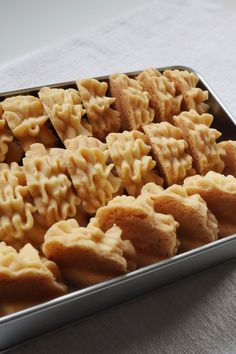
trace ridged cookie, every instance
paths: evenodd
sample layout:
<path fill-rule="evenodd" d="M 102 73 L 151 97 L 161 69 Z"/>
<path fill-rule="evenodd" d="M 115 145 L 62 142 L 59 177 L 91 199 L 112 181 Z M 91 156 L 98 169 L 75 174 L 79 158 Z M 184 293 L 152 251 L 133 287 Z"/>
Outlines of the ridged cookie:
<path fill-rule="evenodd" d="M 225 153 L 224 157 L 223 155 L 224 164 L 225 164 L 223 172 L 226 175 L 234 175 L 232 176 L 236 177 L 236 141 L 229 140 L 227 141 L 223 141 L 219 143 L 219 146 L 224 149 Z"/>
<path fill-rule="evenodd" d="M 215 217 L 208 208 L 204 200 L 197 194 L 190 196 L 188 196 L 185 188 L 178 185 L 174 185 L 164 190 L 160 186 L 150 183 L 143 187 L 142 191 L 142 195 L 147 196 L 153 201 L 155 211 L 160 213 L 171 214 L 179 224 L 179 228 L 177 230 L 177 234 L 180 241 L 180 251 L 187 251 L 214 241 L 218 238 L 218 223 Z"/>
<path fill-rule="evenodd" d="M 104 233 L 99 227 L 99 223 L 94 221 L 85 228 L 79 226 L 75 219 L 62 221 L 55 224 L 48 230 L 45 236 L 45 240 L 43 246 L 43 251 L 47 258 L 54 260 L 60 267 L 64 276 L 70 283 L 79 287 L 85 287 L 126 273 L 136 268 L 136 256 L 135 251 L 132 245 L 129 241 L 123 241 L 121 238 L 121 230 L 118 226 L 113 226 Z M 132 264 L 131 268 L 128 267 Z"/>
<path fill-rule="evenodd" d="M 106 144 L 93 137 L 79 136 L 79 137 L 66 141 L 65 161 L 74 186 L 80 199 L 81 199 L 84 210 L 90 214 L 94 214 L 98 208 L 107 204 L 110 199 L 120 190 L 121 184 L 120 178 L 115 176 L 112 171 L 114 165 L 108 162 L 109 152 Z"/>
<path fill-rule="evenodd" d="M 77 86 L 79 90 L 83 104 L 86 110 L 87 117 L 92 127 L 93 135 L 94 137 L 99 139 L 103 141 L 107 134 L 111 132 L 119 132 L 121 125 L 119 112 L 111 108 L 111 106 L 115 101 L 115 97 L 107 97 L 106 94 L 108 86 L 107 82 L 100 82 L 94 79 L 85 79 L 76 81 Z"/>
<path fill-rule="evenodd" d="M 177 253 L 177 249 L 179 244 L 176 235 L 176 230 L 179 224 L 174 220 L 173 216 L 155 213 L 152 204 L 146 201 L 146 198 L 141 197 L 141 196 L 136 199 L 130 196 L 117 196 L 104 207 L 97 210 L 96 216 L 102 228 L 105 232 L 114 224 L 120 227 L 122 231 L 122 238 L 125 240 L 130 240 L 136 249 L 138 266 L 143 266 L 155 263 L 159 261 L 173 256 Z"/>
<path fill-rule="evenodd" d="M 133 196 L 137 196 L 140 192 L 143 185 L 148 182 L 154 182 L 161 185 L 163 182 L 162 178 L 153 170 L 156 164 L 156 163 L 149 154 L 151 147 L 147 143 L 147 137 L 139 131 L 134 130 L 129 132 L 125 131 L 122 133 L 112 133 L 108 135 L 106 139 L 110 154 L 113 161 L 119 177 L 120 177 L 123 184 L 129 195 Z"/>
<path fill-rule="evenodd" d="M 153 123 L 148 125 L 143 128 L 146 135 L 152 148 L 153 155 L 161 172 L 164 177 L 166 184 L 169 186 L 176 183 L 181 184 L 186 176 L 195 174 L 195 171 L 192 167 L 192 158 L 187 152 L 187 142 L 183 138 L 182 130 L 174 126 L 167 122 L 162 122 L 160 123 Z"/>
<path fill-rule="evenodd" d="M 122 130 L 130 130 L 135 129 L 140 130 L 144 125 L 148 124 L 153 121 L 154 115 L 154 111 L 149 106 L 149 96 L 148 92 L 144 91 L 141 85 L 135 80 L 130 78 L 124 74 L 114 74 L 110 76 L 110 87 L 112 96 L 116 99 L 114 103 L 116 110 L 120 112 L 121 126 Z"/>
<path fill-rule="evenodd" d="M 19 96 L 10 97 L 5 99 L 1 104 L 4 111 L 2 117 L 7 121 L 8 125 L 16 139 L 19 141 L 24 151 L 28 151 L 32 143 L 42 143 L 46 148 L 52 147 L 56 145 L 56 140 L 52 132 L 47 126 L 48 116 L 45 114 L 43 106 L 41 102 L 38 98 L 29 95 L 23 96 L 19 95 Z"/>
<path fill-rule="evenodd" d="M 182 110 L 188 111 L 192 109 L 196 110 L 200 115 L 208 111 L 209 106 L 204 102 L 208 100 L 208 91 L 204 91 L 201 89 L 196 87 L 198 83 L 199 79 L 194 73 L 183 70 L 165 70 L 163 74 L 165 76 L 174 84 L 177 94 L 182 94 L 183 98 L 181 106 Z"/>
<path fill-rule="evenodd" d="M 189 177 L 184 181 L 184 185 L 186 189 L 188 194 L 191 195 L 196 193 L 200 194 L 207 204 L 209 208 L 216 217 L 219 223 L 219 237 L 223 237 L 231 235 L 236 233 L 236 220 L 235 216 L 236 212 L 236 178 L 232 176 L 225 176 L 221 174 L 211 171 L 204 176 L 195 176 Z"/>
<path fill-rule="evenodd" d="M 68 218 L 76 216 L 77 212 L 77 207 L 80 201 L 72 187 L 72 183 L 67 176 L 66 166 L 64 162 L 64 156 L 65 150 L 57 148 L 47 151 L 42 144 L 33 144 L 23 160 L 26 174 L 27 186 L 30 193 L 34 201 L 37 211 L 41 218 L 40 221 L 42 225 L 49 226 L 60 220 L 64 220 Z"/>
<path fill-rule="evenodd" d="M 182 95 L 176 95 L 175 85 L 166 77 L 161 74 L 158 70 L 151 68 L 143 71 L 142 73 L 138 75 L 137 79 L 140 84 L 144 90 L 148 92 L 150 96 L 150 107 L 154 108 L 155 114 L 155 122 L 166 121 L 172 122 L 173 115 L 180 114 L 180 107 L 182 99 Z"/>
<path fill-rule="evenodd" d="M 82 106 L 81 98 L 78 91 L 74 89 L 67 89 L 43 87 L 38 94 L 49 117 L 53 126 L 62 142 L 63 142 L 67 139 L 73 138 L 79 135 L 84 135 L 88 136 L 92 135 L 92 128 L 90 124 L 83 118 L 85 111 Z"/>
<path fill-rule="evenodd" d="M 193 157 L 193 166 L 198 174 L 203 175 L 212 170 L 221 173 L 224 168 L 224 164 L 223 157 L 225 153 L 222 147 L 219 146 L 216 142 L 217 138 L 221 137 L 221 133 L 215 129 L 210 128 L 213 118 L 213 116 L 207 113 L 200 115 L 194 110 L 190 110 L 189 112 L 183 112 L 179 115 L 173 118 L 176 126 L 182 130 L 184 139 L 187 141 L 190 155 Z"/>

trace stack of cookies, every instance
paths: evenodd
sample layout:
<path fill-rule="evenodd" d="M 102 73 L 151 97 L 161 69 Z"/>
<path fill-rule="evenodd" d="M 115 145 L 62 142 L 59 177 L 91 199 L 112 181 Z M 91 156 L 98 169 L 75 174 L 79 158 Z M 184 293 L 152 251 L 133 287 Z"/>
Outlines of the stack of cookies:
<path fill-rule="evenodd" d="M 64 294 L 73 289 L 78 289 L 123 275 L 138 268 L 152 264 L 236 233 L 236 141 L 216 141 L 222 134 L 212 127 L 215 118 L 208 112 L 208 92 L 198 87 L 198 77 L 190 71 L 167 70 L 162 73 L 155 69 L 148 69 L 132 78 L 124 74 L 112 74 L 108 82 L 86 79 L 77 81 L 75 87 L 65 89 L 44 87 L 38 92 L 38 97 L 27 95 L 9 97 L 0 102 L 0 315 L 4 315 Z"/>

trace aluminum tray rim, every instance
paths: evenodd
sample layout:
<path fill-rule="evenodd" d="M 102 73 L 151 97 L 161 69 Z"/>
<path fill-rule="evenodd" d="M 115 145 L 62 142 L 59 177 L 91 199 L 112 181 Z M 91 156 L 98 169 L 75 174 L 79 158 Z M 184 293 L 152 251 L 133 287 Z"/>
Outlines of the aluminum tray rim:
<path fill-rule="evenodd" d="M 14 313 L 0 317 L 0 325 L 6 324 L 9 322 L 38 313 L 52 307 L 56 307 L 68 302 L 77 300 L 86 296 L 103 290 L 112 287 L 113 285 L 125 283 L 131 279 L 134 279 L 156 271 L 157 270 L 179 262 L 183 259 L 191 258 L 193 256 L 206 252 L 210 249 L 217 248 L 224 244 L 232 242 L 236 238 L 236 234 L 220 239 L 208 244 L 175 256 L 151 265 L 147 266 L 110 280 L 81 289 L 73 291 L 69 293 L 56 298 Z M 186 70 L 195 73 L 200 80 L 201 84 L 203 84 L 212 96 L 220 105 L 226 113 L 231 121 L 236 126 L 236 122 L 229 111 L 214 92 L 209 86 L 204 78 L 195 70 L 190 67 L 182 65 L 174 65 L 172 66 L 165 66 L 157 69 L 162 72 L 165 70 Z M 45 86 L 55 87 L 67 87 L 75 85 L 75 80 L 54 84 L 49 84 L 16 90 L 0 93 L 0 100 L 10 96 L 34 92 L 35 93 Z M 125 73 L 132 77 L 136 76 L 143 71 L 141 70 L 137 71 Z M 97 80 L 108 80 L 109 75 L 96 77 Z"/>

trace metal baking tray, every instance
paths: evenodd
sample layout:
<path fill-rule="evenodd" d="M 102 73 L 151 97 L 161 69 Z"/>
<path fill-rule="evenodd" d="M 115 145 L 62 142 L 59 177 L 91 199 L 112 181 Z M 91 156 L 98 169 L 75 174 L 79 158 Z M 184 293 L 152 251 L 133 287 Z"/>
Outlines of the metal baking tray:
<path fill-rule="evenodd" d="M 22 342 L 60 327 L 104 309 L 127 300 L 156 288 L 216 265 L 233 259 L 236 255 L 236 234 L 224 239 L 219 240 L 207 245 L 184 253 L 150 266 L 145 267 L 114 279 L 80 290 L 78 290 L 36 306 L 0 318 L 0 350 L 5 350 Z M 197 72 L 190 68 L 181 66 L 173 66 L 171 67 L 159 68 L 160 72 L 166 69 L 176 69 L 192 71 L 199 77 L 199 87 L 209 91 L 209 102 L 210 108 L 209 112 L 215 117 L 213 126 L 221 131 L 223 140 L 232 139 L 236 139 L 236 123 L 231 115 L 201 76 Z M 0 101 L 7 97 L 22 94 L 26 94 L 37 95 L 38 90 L 42 87 L 33 88 L 9 92 L 0 94 Z M 67 88 L 72 87 L 76 88 L 75 81 L 49 85 L 46 86 Z M 131 77 L 137 76 L 140 72 L 127 73 Z M 99 80 L 107 81 L 109 76 L 96 78 Z"/>

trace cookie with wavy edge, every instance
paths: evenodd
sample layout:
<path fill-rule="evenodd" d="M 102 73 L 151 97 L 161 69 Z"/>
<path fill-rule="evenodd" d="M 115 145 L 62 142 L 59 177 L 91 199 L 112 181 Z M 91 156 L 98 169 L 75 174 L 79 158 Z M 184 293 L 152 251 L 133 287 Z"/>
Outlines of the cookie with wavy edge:
<path fill-rule="evenodd" d="M 42 242 L 46 229 L 39 224 L 38 223 L 34 205 L 27 188 L 24 168 L 16 163 L 12 163 L 10 166 L 5 163 L 0 163 L 0 240 L 4 241 L 18 249 L 28 242 L 32 243 L 33 245 L 37 246 Z"/>
<path fill-rule="evenodd" d="M 221 148 L 223 148 L 225 152 L 225 156 L 223 156 L 224 164 L 225 164 L 223 172 L 223 174 L 228 175 L 234 175 L 232 176 L 236 177 L 236 141 L 229 140 L 227 141 L 223 141 L 218 144 Z"/>
<path fill-rule="evenodd" d="M 154 182 L 162 185 L 163 181 L 161 177 L 153 170 L 156 165 L 156 163 L 149 154 L 151 147 L 147 143 L 147 137 L 139 131 L 134 130 L 129 132 L 125 131 L 122 133 L 110 133 L 106 139 L 110 154 L 113 161 L 119 177 L 121 178 L 123 184 L 129 195 L 133 196 L 137 196 L 140 192 L 143 185 L 148 182 Z"/>
<path fill-rule="evenodd" d="M 183 138 L 182 130 L 174 126 L 167 122 L 162 122 L 160 123 L 153 123 L 148 125 L 143 128 L 146 135 L 152 148 L 153 155 L 164 178 L 167 185 L 171 185 L 175 183 L 181 184 L 186 176 L 195 174 L 195 171 L 192 167 L 192 158 L 187 152 L 187 142 Z"/>
<path fill-rule="evenodd" d="M 2 162 L 6 162 L 10 164 L 12 162 L 19 162 L 21 159 L 24 153 L 22 148 L 18 141 L 15 139 L 7 124 L 7 122 L 2 118 L 3 110 L 0 103 L 0 163 Z"/>
<path fill-rule="evenodd" d="M 154 110 L 149 107 L 149 95 L 147 91 L 143 90 L 142 86 L 137 82 L 139 81 L 129 78 L 126 74 L 116 74 L 110 75 L 110 88 L 112 96 L 116 99 L 114 103 L 115 109 L 120 112 L 121 126 L 122 130 L 130 130 L 135 129 L 140 130 L 144 125 L 148 124 L 153 121 L 154 117 Z"/>
<path fill-rule="evenodd" d="M 215 217 L 208 208 L 206 202 L 197 193 L 189 197 L 186 190 L 184 187 L 177 185 L 173 185 L 166 189 L 161 188 L 153 183 L 147 183 L 142 190 L 142 195 L 150 198 L 154 204 L 154 208 L 156 212 L 167 214 L 171 214 L 179 224 L 179 228 L 177 230 L 177 235 L 180 242 L 180 251 L 187 251 L 214 241 L 218 239 L 218 223 Z"/>
<path fill-rule="evenodd" d="M 140 196 L 137 198 L 122 195 L 124 196 L 117 196 L 104 207 L 97 210 L 96 217 L 99 221 L 101 228 L 105 231 L 111 227 L 114 224 L 120 227 L 122 231 L 122 238 L 125 240 L 130 240 L 136 249 L 138 266 L 143 266 L 155 263 L 161 260 L 174 256 L 177 252 L 179 244 L 176 235 L 176 231 L 179 225 L 174 219 L 172 215 L 166 215 L 154 212 L 153 205 L 147 198 Z"/>
<path fill-rule="evenodd" d="M 145 70 L 136 77 L 138 81 L 145 91 L 149 92 L 150 98 L 150 107 L 154 109 L 155 113 L 155 122 L 166 121 L 172 122 L 172 116 L 181 113 L 180 107 L 182 99 L 182 95 L 176 95 L 175 85 L 166 77 L 162 75 L 159 71 L 153 68 L 150 68 Z"/>
<path fill-rule="evenodd" d="M 2 116 L 7 122 L 10 129 L 15 138 L 19 141 L 24 151 L 27 151 L 30 147 L 31 144 L 38 142 L 43 144 L 47 147 L 52 147 L 56 145 L 56 140 L 52 132 L 47 126 L 48 116 L 45 114 L 43 106 L 39 99 L 33 96 L 28 95 L 24 96 L 19 95 L 19 96 L 10 97 L 5 99 L 1 104 L 3 108 L 4 112 Z"/>
<path fill-rule="evenodd" d="M 57 148 L 56 151 L 53 149 L 47 151 L 42 144 L 33 144 L 30 149 L 26 153 L 26 157 L 22 160 L 25 168 L 27 184 L 28 189 L 34 201 L 35 206 L 40 217 L 40 221 L 42 225 L 49 226 L 60 220 L 64 220 L 68 218 L 76 216 L 77 212 L 77 207 L 80 201 L 72 188 L 72 184 L 67 176 L 67 174 L 65 163 L 63 162 L 65 150 Z"/>
<path fill-rule="evenodd" d="M 6 125 L 6 121 L 2 118 L 1 119 L 3 111 L 0 104 L 0 162 L 4 162 L 6 159 L 7 153 L 8 155 L 9 147 L 10 143 L 12 142 L 14 138 L 10 131 L 7 127 Z"/>
<path fill-rule="evenodd" d="M 193 72 L 189 72 L 185 70 L 165 70 L 163 74 L 165 76 L 171 81 L 173 82 L 177 93 L 183 95 L 183 98 L 181 106 L 182 110 L 188 110 L 192 109 L 196 110 L 200 115 L 208 111 L 209 106 L 204 102 L 208 100 L 208 90 L 203 91 L 202 89 L 196 87 L 198 83 L 199 79 Z"/>
<path fill-rule="evenodd" d="M 90 214 L 94 214 L 98 208 L 107 204 L 120 189 L 121 185 L 121 180 L 113 174 L 112 170 L 114 165 L 108 162 L 109 156 L 109 152 L 106 144 L 93 137 L 80 136 L 73 139 L 67 140 L 65 143 L 67 148 L 65 154 L 65 162 L 75 188 L 80 199 L 81 199 L 84 210 Z"/>
<path fill-rule="evenodd" d="M 236 178 L 231 175 L 227 176 L 211 171 L 204 176 L 200 176 L 198 175 L 186 178 L 184 182 L 184 187 L 186 188 L 188 195 L 196 194 L 196 193 L 200 194 L 207 204 L 209 208 L 216 217 L 219 223 L 219 237 L 223 237 L 231 235 L 236 233 L 236 221 L 235 217 L 236 209 Z"/>
<path fill-rule="evenodd" d="M 64 294 L 67 292 L 67 287 L 62 281 L 61 274 L 56 264 L 39 255 L 38 251 L 31 245 L 27 244 L 17 252 L 14 248 L 5 244 L 5 242 L 0 242 L 0 300 L 3 314 L 4 314 L 24 308 L 33 304 L 39 303 Z"/>
<path fill-rule="evenodd" d="M 76 81 L 77 86 L 82 99 L 83 104 L 86 110 L 87 117 L 92 127 L 93 135 L 94 137 L 99 139 L 103 141 L 107 134 L 111 132 L 119 132 L 121 125 L 119 112 L 111 108 L 111 106 L 115 101 L 115 97 L 107 97 L 106 94 L 108 86 L 107 82 L 100 82 L 95 79 L 85 79 Z"/>
<path fill-rule="evenodd" d="M 45 235 L 45 240 L 42 249 L 47 258 L 54 260 L 59 265 L 66 280 L 72 284 L 80 288 L 101 282 L 126 273 L 136 268 L 136 256 L 134 248 L 130 242 L 121 240 L 121 229 L 114 225 L 105 232 L 100 229 L 99 223 L 95 220 L 85 228 L 80 226 L 74 218 L 69 220 L 57 222 L 49 229 Z"/>
<path fill-rule="evenodd" d="M 189 112 L 183 112 L 179 115 L 173 118 L 176 126 L 182 130 L 184 139 L 188 142 L 188 151 L 193 159 L 193 166 L 199 174 L 203 175 L 212 170 L 221 173 L 224 168 L 224 164 L 223 157 L 225 153 L 222 147 L 218 146 L 220 145 L 216 143 L 217 138 L 221 137 L 221 133 L 215 129 L 210 128 L 213 118 L 213 116 L 207 113 L 200 115 L 194 110 L 190 110 Z"/>
<path fill-rule="evenodd" d="M 38 94 L 47 113 L 50 119 L 53 126 L 62 142 L 63 142 L 67 139 L 73 138 L 79 135 L 84 135 L 88 136 L 92 135 L 92 128 L 90 124 L 83 118 L 85 111 L 82 106 L 81 98 L 78 91 L 74 89 L 68 89 L 56 88 L 44 87 L 40 89 Z"/>

